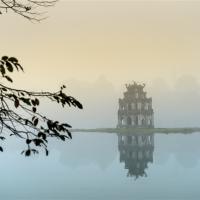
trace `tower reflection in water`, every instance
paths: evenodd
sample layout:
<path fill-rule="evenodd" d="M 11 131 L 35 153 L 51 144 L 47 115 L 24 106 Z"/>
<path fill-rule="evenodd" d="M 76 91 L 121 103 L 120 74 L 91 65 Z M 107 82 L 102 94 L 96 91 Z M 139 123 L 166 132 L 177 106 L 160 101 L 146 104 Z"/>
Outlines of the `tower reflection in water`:
<path fill-rule="evenodd" d="M 143 176 L 147 177 L 147 175 L 145 171 L 148 167 L 148 163 L 153 163 L 154 140 L 154 136 L 153 134 L 149 135 L 145 134 L 141 135 L 135 135 L 137 134 L 131 135 L 126 135 L 118 134 L 118 148 L 120 156 L 120 162 L 126 163 L 125 164 L 125 169 L 129 169 L 128 170 L 127 176 L 135 177 L 135 179 L 136 179 Z"/>

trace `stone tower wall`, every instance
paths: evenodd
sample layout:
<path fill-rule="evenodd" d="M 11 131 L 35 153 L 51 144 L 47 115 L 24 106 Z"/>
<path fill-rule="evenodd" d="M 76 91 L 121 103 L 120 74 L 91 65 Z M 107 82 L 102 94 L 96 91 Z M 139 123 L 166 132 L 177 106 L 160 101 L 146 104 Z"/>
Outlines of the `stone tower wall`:
<path fill-rule="evenodd" d="M 118 123 L 117 127 L 121 128 L 123 127 L 148 128 L 153 128 L 154 126 L 154 114 L 152 106 L 152 98 L 147 98 L 146 96 L 146 92 L 143 91 L 144 85 L 140 85 L 135 83 L 134 84 L 126 85 L 127 90 L 128 91 L 124 92 L 124 97 L 121 99 L 119 99 L 118 121 Z"/>

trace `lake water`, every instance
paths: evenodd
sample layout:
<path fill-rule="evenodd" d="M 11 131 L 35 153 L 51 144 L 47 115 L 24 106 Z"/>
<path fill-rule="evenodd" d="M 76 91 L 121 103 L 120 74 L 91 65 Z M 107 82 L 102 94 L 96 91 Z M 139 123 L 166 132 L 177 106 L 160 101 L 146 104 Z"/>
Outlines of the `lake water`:
<path fill-rule="evenodd" d="M 130 200 L 134 199 L 139 200 L 193 200 L 200 199 L 200 133 L 188 134 L 171 134 L 167 135 L 161 134 L 157 134 L 139 137 L 138 136 L 130 137 L 126 136 L 120 137 L 116 134 L 102 133 L 73 133 L 73 139 L 66 142 L 55 142 L 50 144 L 50 154 L 47 158 L 42 152 L 38 155 L 30 158 L 26 158 L 20 154 L 23 147 L 17 143 L 14 139 L 5 144 L 5 152 L 0 154 L 1 163 L 0 168 L 1 179 L 0 180 L 0 199 L 11 199 L 42 200 L 46 199 L 59 200 L 67 199 L 72 200 Z"/>

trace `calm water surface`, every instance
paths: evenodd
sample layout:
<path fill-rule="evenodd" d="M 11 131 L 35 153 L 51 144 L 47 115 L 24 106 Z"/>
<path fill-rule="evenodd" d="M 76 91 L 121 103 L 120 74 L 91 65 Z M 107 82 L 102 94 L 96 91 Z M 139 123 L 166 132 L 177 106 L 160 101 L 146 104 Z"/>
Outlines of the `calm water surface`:
<path fill-rule="evenodd" d="M 60 200 L 64 199 L 75 200 L 99 200 L 103 199 L 107 200 L 130 200 L 134 199 L 139 200 L 186 200 L 200 199 L 200 133 L 196 133 L 188 135 L 181 134 L 167 135 L 157 134 L 139 137 L 137 136 L 130 137 L 126 136 L 120 137 L 116 134 L 96 133 L 73 133 L 73 140 L 64 143 L 58 142 L 50 144 L 50 154 L 47 158 L 44 154 L 30 158 L 24 158 L 19 152 L 24 148 L 14 140 L 9 142 L 4 153 L 0 154 L 1 163 L 0 168 L 1 179 L 0 184 L 0 199 L 12 199 L 41 200 L 45 199 Z"/>

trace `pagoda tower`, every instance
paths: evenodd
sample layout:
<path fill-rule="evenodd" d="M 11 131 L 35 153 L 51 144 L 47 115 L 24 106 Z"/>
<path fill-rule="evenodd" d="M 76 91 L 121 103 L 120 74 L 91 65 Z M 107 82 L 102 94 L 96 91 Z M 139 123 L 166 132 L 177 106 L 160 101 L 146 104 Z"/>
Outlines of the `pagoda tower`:
<path fill-rule="evenodd" d="M 127 89 L 124 93 L 124 97 L 121 99 L 119 99 L 118 119 L 118 123 L 117 127 L 120 128 L 153 128 L 154 126 L 154 113 L 152 107 L 152 98 L 147 98 L 146 93 L 144 90 L 145 84 L 138 84 L 135 82 L 132 84 L 126 84 L 126 89 Z"/>
<path fill-rule="evenodd" d="M 141 134 L 135 135 L 126 135 L 118 134 L 118 148 L 120 156 L 120 162 L 125 163 L 125 169 L 128 169 L 127 176 L 135 177 L 136 179 L 143 176 L 147 177 L 146 171 L 145 171 L 148 167 L 148 163 L 153 163 L 154 142 L 154 136 L 153 134 L 149 135 L 148 134 L 140 135 Z"/>

